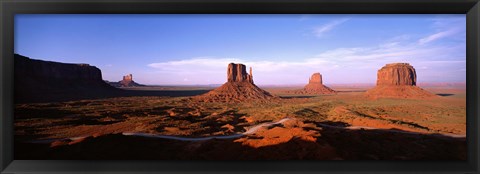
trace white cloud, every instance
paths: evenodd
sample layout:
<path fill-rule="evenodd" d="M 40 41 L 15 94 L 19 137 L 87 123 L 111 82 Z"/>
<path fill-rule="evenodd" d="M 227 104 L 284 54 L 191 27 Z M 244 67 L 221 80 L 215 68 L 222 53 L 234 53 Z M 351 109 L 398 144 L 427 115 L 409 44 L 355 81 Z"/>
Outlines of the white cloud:
<path fill-rule="evenodd" d="M 442 39 L 451 38 L 457 39 L 464 40 L 465 35 L 466 27 L 465 18 L 459 18 L 457 17 L 453 18 L 447 17 L 443 17 L 441 18 L 436 18 L 432 19 L 433 23 L 432 28 L 433 28 L 435 32 L 429 35 L 418 40 L 418 43 L 421 45 L 425 44 Z"/>
<path fill-rule="evenodd" d="M 323 37 L 326 33 L 330 31 L 337 26 L 349 20 L 349 18 L 345 18 L 337 20 L 328 23 L 321 26 L 317 27 L 313 30 L 313 34 L 317 37 Z"/>
<path fill-rule="evenodd" d="M 440 39 L 447 37 L 452 36 L 460 32 L 461 30 L 459 28 L 456 28 L 452 29 L 445 31 L 438 32 L 434 34 L 428 36 L 420 39 L 418 42 L 423 45 L 424 44 Z"/>

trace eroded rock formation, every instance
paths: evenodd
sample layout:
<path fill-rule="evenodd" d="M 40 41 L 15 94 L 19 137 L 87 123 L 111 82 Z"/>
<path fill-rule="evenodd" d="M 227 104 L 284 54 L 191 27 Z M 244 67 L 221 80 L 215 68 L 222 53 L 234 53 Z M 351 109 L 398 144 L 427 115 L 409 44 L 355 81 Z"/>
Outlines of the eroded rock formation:
<path fill-rule="evenodd" d="M 376 87 L 366 92 L 366 96 L 373 98 L 427 98 L 435 96 L 435 95 L 416 86 L 416 80 L 417 78 L 415 69 L 410 64 L 406 63 L 392 63 L 386 65 L 379 70 L 377 74 L 377 82 Z"/>
<path fill-rule="evenodd" d="M 134 81 L 133 80 L 133 75 L 131 74 L 130 74 L 123 76 L 123 78 L 121 81 L 117 82 L 109 82 L 110 85 L 117 87 L 137 87 L 144 86 L 146 85 L 139 84 Z"/>
<path fill-rule="evenodd" d="M 314 84 L 318 83 L 319 84 L 323 84 L 322 80 L 322 76 L 321 74 L 317 72 L 317 73 L 312 74 L 312 75 L 309 80 L 309 84 Z"/>
<path fill-rule="evenodd" d="M 290 91 L 290 93 L 301 94 L 334 94 L 337 92 L 324 85 L 323 84 L 322 75 L 318 72 L 313 74 L 312 75 L 309 80 L 309 82 L 304 88 L 300 90 Z"/>
<path fill-rule="evenodd" d="M 377 86 L 403 85 L 414 86 L 416 85 L 416 72 L 414 68 L 410 64 L 406 63 L 390 63 L 392 64 L 388 64 L 380 69 L 377 74 Z"/>
<path fill-rule="evenodd" d="M 246 70 L 246 66 L 242 64 L 237 64 L 231 63 L 228 65 L 227 72 L 227 82 L 248 82 L 253 83 L 252 70 L 251 66 L 250 68 L 250 74 L 247 74 Z"/>
<path fill-rule="evenodd" d="M 98 93 L 104 93 L 115 89 L 102 80 L 102 73 L 97 67 L 86 64 L 77 64 L 63 63 L 39 60 L 31 59 L 22 55 L 14 54 L 14 74 L 15 96 L 15 102 L 26 102 L 45 101 L 50 98 L 59 98 L 66 99 L 70 97 L 95 95 Z"/>
<path fill-rule="evenodd" d="M 246 66 L 242 64 L 229 63 L 227 70 L 227 82 L 221 86 L 205 94 L 199 96 L 193 97 L 195 99 L 207 102 L 235 102 L 251 100 L 266 100 L 271 99 L 276 97 L 272 95 L 268 92 L 260 88 L 254 84 L 253 79 L 252 72 L 252 68 L 250 68 L 250 75 L 246 71 Z"/>

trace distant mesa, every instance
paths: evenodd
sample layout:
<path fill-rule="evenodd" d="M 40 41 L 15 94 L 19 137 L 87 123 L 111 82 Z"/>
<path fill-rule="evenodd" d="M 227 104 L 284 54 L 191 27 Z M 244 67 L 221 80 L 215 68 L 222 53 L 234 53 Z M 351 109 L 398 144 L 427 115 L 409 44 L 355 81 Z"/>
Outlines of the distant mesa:
<path fill-rule="evenodd" d="M 131 74 L 129 74 L 125 76 L 124 75 L 122 80 L 117 82 L 107 82 L 111 85 L 115 87 L 138 87 L 147 86 L 145 85 L 139 84 L 134 81 L 133 80 L 133 75 Z"/>
<path fill-rule="evenodd" d="M 272 99 L 277 97 L 262 89 L 258 87 L 254 84 L 252 72 L 252 68 L 250 68 L 250 75 L 246 71 L 246 66 L 242 64 L 229 63 L 227 71 L 227 82 L 221 86 L 205 94 L 199 96 L 193 97 L 195 99 L 207 102 L 238 102 L 256 100 L 267 100 Z"/>
<path fill-rule="evenodd" d="M 291 91 L 288 93 L 303 94 L 334 94 L 337 92 L 324 85 L 323 84 L 322 76 L 319 72 L 312 74 L 311 78 L 310 76 L 309 82 L 304 88 L 300 90 Z"/>
<path fill-rule="evenodd" d="M 377 74 L 377 82 L 376 87 L 367 91 L 366 94 L 368 97 L 375 98 L 425 98 L 434 97 L 435 95 L 417 86 L 416 85 L 417 81 L 417 77 L 415 69 L 410 64 L 406 63 L 392 63 L 386 65 L 379 70 Z"/>

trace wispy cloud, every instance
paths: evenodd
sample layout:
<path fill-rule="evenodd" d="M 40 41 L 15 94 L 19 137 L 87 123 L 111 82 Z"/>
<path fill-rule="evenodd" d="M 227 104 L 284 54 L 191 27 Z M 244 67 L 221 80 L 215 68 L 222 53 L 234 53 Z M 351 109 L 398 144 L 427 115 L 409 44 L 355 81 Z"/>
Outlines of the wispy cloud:
<path fill-rule="evenodd" d="M 460 34 L 465 32 L 466 28 L 465 20 L 461 18 L 436 18 L 432 20 L 433 22 L 432 28 L 434 29 L 434 33 L 419 39 L 418 43 L 422 45 L 425 44 L 442 39 L 452 37 L 457 37 L 457 39 L 462 39 Z"/>
<path fill-rule="evenodd" d="M 351 19 L 347 18 L 342 18 L 344 19 L 335 20 L 321 26 L 317 27 L 313 30 L 313 34 L 317 37 L 324 37 L 326 33 L 332 30 L 333 29 L 337 26 L 344 23 L 345 22 Z"/>
<path fill-rule="evenodd" d="M 438 32 L 436 33 L 423 38 L 419 39 L 419 44 L 424 44 L 437 40 L 447 37 L 452 36 L 462 31 L 458 28 L 454 28 L 449 30 Z"/>

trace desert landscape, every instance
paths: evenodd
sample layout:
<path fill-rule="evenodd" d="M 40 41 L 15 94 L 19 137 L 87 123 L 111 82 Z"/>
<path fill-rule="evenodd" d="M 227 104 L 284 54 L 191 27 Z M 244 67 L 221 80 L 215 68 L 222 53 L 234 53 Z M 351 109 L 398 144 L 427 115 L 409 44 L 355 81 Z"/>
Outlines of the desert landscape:
<path fill-rule="evenodd" d="M 321 69 L 304 78 L 305 86 L 259 86 L 255 85 L 254 67 L 247 68 L 241 61 L 224 65 L 226 74 L 224 82 L 221 86 L 162 86 L 144 85 L 135 81 L 132 74 L 125 75 L 118 83 L 105 81 L 99 68 L 86 64 L 71 64 L 38 60 L 15 54 L 15 160 L 45 159 L 52 160 L 222 160 L 466 160 L 466 95 L 464 83 L 418 83 L 415 67 L 407 62 L 393 62 L 378 68 L 376 84 L 365 85 L 353 84 L 328 85 L 323 83 L 325 77 Z"/>
<path fill-rule="evenodd" d="M 14 68 L 14 160 L 298 160 L 406 160 L 411 161 L 426 160 L 467 161 L 466 117 L 467 97 L 466 14 L 54 14 L 16 14 L 15 19 Z"/>

